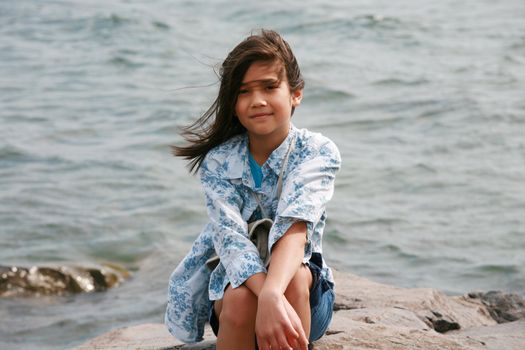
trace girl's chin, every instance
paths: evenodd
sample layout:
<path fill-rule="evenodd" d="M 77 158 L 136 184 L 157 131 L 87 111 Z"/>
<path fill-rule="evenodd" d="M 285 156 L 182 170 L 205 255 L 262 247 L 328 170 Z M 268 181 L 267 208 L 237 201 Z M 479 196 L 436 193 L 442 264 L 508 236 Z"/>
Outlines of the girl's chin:
<path fill-rule="evenodd" d="M 264 137 L 268 137 L 273 139 L 275 137 L 286 137 L 289 129 L 285 129 L 265 128 L 252 128 L 247 131 L 249 136 L 252 137 L 257 137 L 259 138 Z"/>

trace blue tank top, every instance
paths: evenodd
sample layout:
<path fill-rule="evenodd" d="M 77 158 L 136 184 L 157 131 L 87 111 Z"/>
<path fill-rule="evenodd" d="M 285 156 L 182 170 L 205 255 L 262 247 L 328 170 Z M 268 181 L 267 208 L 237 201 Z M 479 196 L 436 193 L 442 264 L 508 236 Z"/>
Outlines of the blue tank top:
<path fill-rule="evenodd" d="M 251 153 L 252 152 L 248 152 L 249 154 L 249 164 L 252 175 L 255 185 L 255 186 L 258 190 L 261 186 L 263 174 L 262 173 L 262 169 L 260 165 L 256 162 Z"/>

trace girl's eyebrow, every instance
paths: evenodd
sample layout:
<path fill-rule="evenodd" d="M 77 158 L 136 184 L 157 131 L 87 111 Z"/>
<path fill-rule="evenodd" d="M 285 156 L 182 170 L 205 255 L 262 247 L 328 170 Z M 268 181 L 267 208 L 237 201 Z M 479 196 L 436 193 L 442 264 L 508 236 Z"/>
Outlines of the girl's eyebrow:
<path fill-rule="evenodd" d="M 269 78 L 271 79 L 261 79 L 252 81 L 244 82 L 241 83 L 241 86 L 252 85 L 260 84 L 265 85 L 274 84 L 279 82 L 279 80 L 274 78 Z"/>

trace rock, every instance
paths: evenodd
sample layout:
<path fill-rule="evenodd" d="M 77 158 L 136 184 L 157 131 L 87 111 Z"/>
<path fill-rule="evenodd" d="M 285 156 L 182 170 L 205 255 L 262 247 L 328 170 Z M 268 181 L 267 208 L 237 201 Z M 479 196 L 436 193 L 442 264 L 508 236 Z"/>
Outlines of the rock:
<path fill-rule="evenodd" d="M 473 349 L 496 350 L 506 350 L 521 349 L 525 348 L 525 318 L 517 321 L 491 326 L 476 327 L 451 333 L 450 337 L 466 345 L 470 345 Z"/>
<path fill-rule="evenodd" d="M 353 310 L 344 310 L 336 313 L 328 332 L 325 336 L 315 343 L 314 350 L 342 349 L 363 350 L 377 349 L 386 350 L 407 350 L 411 349 L 432 350 L 470 350 L 457 342 L 439 333 L 428 329 L 426 325 L 415 328 L 406 327 L 404 321 L 397 325 L 392 325 L 389 317 L 376 323 L 372 324 L 353 320 Z M 413 324 L 413 320 L 409 320 L 409 324 Z"/>
<path fill-rule="evenodd" d="M 469 296 L 450 297 L 434 289 L 405 289 L 373 282 L 364 278 L 345 273 L 336 273 L 335 278 L 337 283 L 335 313 L 331 324 L 325 336 L 313 344 L 313 349 L 394 350 L 522 350 L 525 343 L 525 318 L 512 322 L 500 324 L 494 319 L 488 305 L 501 305 L 493 300 L 511 300 L 505 307 L 506 313 L 519 317 L 521 313 L 512 309 L 513 304 L 520 308 L 520 299 L 502 293 L 497 299 L 493 299 L 493 295 L 485 298 Z M 74 349 L 76 350 L 99 349 L 129 349 L 172 350 L 179 349 L 208 350 L 215 349 L 214 336 L 210 328 L 206 326 L 205 341 L 197 344 L 185 345 L 173 338 L 162 324 L 147 324 L 115 330 L 100 336 Z"/>
<path fill-rule="evenodd" d="M 503 323 L 525 318 L 525 298 L 516 294 L 506 294 L 500 291 L 490 291 L 485 293 L 481 292 L 473 292 L 468 294 L 469 298 L 480 299 L 487 308 L 491 316 L 499 323 Z"/>
<path fill-rule="evenodd" d="M 443 333 L 447 332 L 451 330 L 455 330 L 460 329 L 460 324 L 444 317 L 439 312 L 433 311 L 432 310 L 432 314 L 436 317 L 427 317 L 427 320 L 432 323 L 433 328 L 438 332 Z"/>
<path fill-rule="evenodd" d="M 0 297 L 26 297 L 44 295 L 61 295 L 72 293 L 104 291 L 121 283 L 130 276 L 124 268 L 117 265 L 108 263 L 100 266 L 46 266 L 40 267 L 34 266 L 29 268 L 13 266 L 0 266 Z"/>
<path fill-rule="evenodd" d="M 408 289 L 377 283 L 352 274 L 334 272 L 336 283 L 336 305 L 338 309 L 378 308 L 393 307 L 409 310 L 431 328 L 441 332 L 459 327 L 467 328 L 486 325 L 492 325 L 497 323 L 491 316 L 484 304 L 479 300 L 464 296 L 450 297 L 437 290 L 428 288 L 420 288 Z"/>
<path fill-rule="evenodd" d="M 89 341 L 73 349 L 76 350 L 106 349 L 120 349 L 163 350 L 185 349 L 202 350 L 208 350 L 215 349 L 215 337 L 212 332 L 211 328 L 207 327 L 204 335 L 205 341 L 191 345 L 186 345 L 174 338 L 163 324 L 144 324 L 136 326 L 117 329 L 104 334 Z"/>

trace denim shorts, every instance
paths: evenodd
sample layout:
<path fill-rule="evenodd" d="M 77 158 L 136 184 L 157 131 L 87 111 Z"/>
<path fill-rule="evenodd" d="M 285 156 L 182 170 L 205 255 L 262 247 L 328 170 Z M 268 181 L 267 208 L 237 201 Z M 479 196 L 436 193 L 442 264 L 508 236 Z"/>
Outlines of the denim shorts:
<path fill-rule="evenodd" d="M 308 265 L 312 273 L 313 281 L 310 293 L 311 323 L 311 327 L 309 341 L 312 342 L 321 338 L 326 331 L 332 319 L 334 300 L 335 298 L 333 284 L 323 277 L 320 267 L 322 263 L 321 255 L 315 252 Z M 217 337 L 219 328 L 219 321 L 213 306 L 215 302 L 210 302 L 210 311 L 209 322 L 214 333 Z"/>

